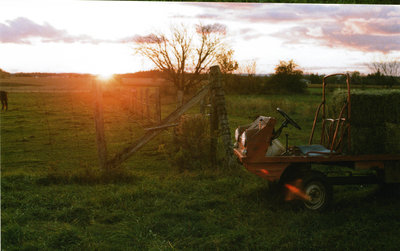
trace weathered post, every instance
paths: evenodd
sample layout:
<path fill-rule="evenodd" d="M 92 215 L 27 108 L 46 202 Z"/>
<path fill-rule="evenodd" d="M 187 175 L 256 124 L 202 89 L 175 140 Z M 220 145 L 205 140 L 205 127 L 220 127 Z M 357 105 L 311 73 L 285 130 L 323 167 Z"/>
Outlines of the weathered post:
<path fill-rule="evenodd" d="M 149 88 L 146 88 L 145 91 L 145 107 L 146 111 L 145 116 L 146 116 L 146 120 L 150 122 L 151 121 L 150 112 L 150 99 Z"/>
<path fill-rule="evenodd" d="M 210 111 L 210 162 L 212 167 L 215 167 L 217 163 L 217 155 L 218 133 L 218 118 L 216 100 L 216 88 L 218 80 L 218 74 L 219 68 L 217 67 L 211 67 L 210 70 L 210 75 L 209 79 L 210 87 L 210 100 L 211 104 Z"/>
<path fill-rule="evenodd" d="M 140 105 L 139 103 L 140 111 L 140 117 L 142 121 L 144 117 L 144 92 L 143 88 L 140 88 L 140 97 L 139 101 Z"/>
<path fill-rule="evenodd" d="M 210 69 L 211 100 L 211 116 L 210 120 L 211 138 L 211 151 L 216 150 L 216 146 L 218 134 L 218 123 L 220 127 L 220 134 L 222 141 L 224 149 L 225 155 L 225 159 L 224 164 L 230 168 L 234 163 L 233 148 L 230 131 L 228 118 L 226 108 L 224 91 L 222 87 L 222 75 L 219 66 L 212 66 Z M 216 155 L 211 156 L 213 162 L 216 156 Z"/>
<path fill-rule="evenodd" d="M 161 120 L 161 102 L 160 89 L 161 88 L 157 87 L 155 89 L 155 100 L 156 98 L 155 107 L 155 120 L 157 124 L 160 124 Z"/>
<path fill-rule="evenodd" d="M 206 115 L 206 108 L 208 104 L 208 101 L 207 96 L 203 98 L 200 102 L 200 113 L 204 115 Z"/>
<path fill-rule="evenodd" d="M 107 168 L 107 150 L 105 136 L 104 126 L 103 105 L 103 95 L 101 85 L 98 81 L 99 80 L 93 80 L 92 85 L 93 85 L 94 97 L 94 116 L 96 132 L 96 138 L 98 151 L 99 163 L 100 167 L 104 170 L 108 169 Z"/>
<path fill-rule="evenodd" d="M 131 103 L 131 110 L 134 115 L 136 112 L 136 104 L 135 106 L 136 100 L 136 90 L 134 87 L 132 90 L 131 88 L 131 93 L 130 97 Z"/>

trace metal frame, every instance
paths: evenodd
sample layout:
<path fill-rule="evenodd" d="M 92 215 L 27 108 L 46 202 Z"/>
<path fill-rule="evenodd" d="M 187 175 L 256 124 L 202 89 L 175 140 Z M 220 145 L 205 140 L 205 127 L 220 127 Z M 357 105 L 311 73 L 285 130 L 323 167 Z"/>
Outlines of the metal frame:
<path fill-rule="evenodd" d="M 310 136 L 309 140 L 309 144 L 312 144 L 315 130 L 319 114 L 322 108 L 322 131 L 321 135 L 320 144 L 324 145 L 332 152 L 330 153 L 337 152 L 335 153 L 341 152 L 343 148 L 343 143 L 344 133 L 347 129 L 348 143 L 347 141 L 349 147 L 351 143 L 350 131 L 351 132 L 350 120 L 351 112 L 350 87 L 350 78 L 349 74 L 340 73 L 336 73 L 324 77 L 322 85 L 323 90 L 322 99 L 321 103 L 319 105 L 315 114 L 313 125 Z M 337 119 L 326 118 L 326 86 L 327 84 L 326 79 L 334 76 L 346 76 L 347 93 L 347 97 L 345 102 L 342 107 L 341 111 Z M 326 129 L 327 122 L 331 122 L 330 123 L 329 129 Z M 332 132 L 335 122 L 336 124 L 335 129 L 333 133 Z M 340 137 L 337 141 L 339 131 L 341 131 Z M 345 112 L 346 108 L 348 110 Z M 330 136 L 333 134 L 333 137 Z"/>

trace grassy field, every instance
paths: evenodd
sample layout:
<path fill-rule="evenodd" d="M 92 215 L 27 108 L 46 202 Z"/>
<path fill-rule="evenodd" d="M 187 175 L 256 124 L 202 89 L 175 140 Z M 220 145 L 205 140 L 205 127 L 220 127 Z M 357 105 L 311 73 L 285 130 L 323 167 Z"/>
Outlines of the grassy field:
<path fill-rule="evenodd" d="M 376 185 L 336 187 L 333 207 L 328 211 L 320 214 L 306 211 L 295 202 L 285 202 L 276 197 L 265 181 L 247 172 L 240 166 L 233 170 L 209 169 L 181 171 L 170 162 L 171 132 L 167 131 L 147 145 L 127 162 L 121 170 L 106 174 L 96 169 L 97 163 L 93 116 L 93 100 L 88 92 L 70 93 L 9 93 L 9 111 L 1 113 L 1 243 L 3 250 L 177 250 L 185 249 L 210 250 L 315 250 L 320 249 L 343 250 L 396 250 L 400 245 L 400 202 L 397 197 L 383 196 Z M 308 138 L 316 105 L 320 102 L 320 95 L 314 93 L 291 96 L 227 96 L 227 105 L 232 132 L 237 125 L 249 123 L 255 116 L 262 115 L 276 116 L 282 122 L 275 108 L 280 107 L 290 115 L 303 127 L 301 131 L 288 127 L 290 144 L 305 144 Z M 113 154 L 140 135 L 143 129 L 123 104 L 124 100 L 105 95 L 105 126 L 109 153 Z M 171 111 L 174 106 L 164 106 L 164 115 Z"/>

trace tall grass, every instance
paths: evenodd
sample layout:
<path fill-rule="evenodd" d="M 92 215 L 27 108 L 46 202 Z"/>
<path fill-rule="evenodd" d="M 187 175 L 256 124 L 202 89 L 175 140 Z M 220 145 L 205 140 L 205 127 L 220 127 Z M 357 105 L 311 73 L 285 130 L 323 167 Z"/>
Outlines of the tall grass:
<path fill-rule="evenodd" d="M 171 133 L 167 131 L 142 149 L 112 175 L 108 176 L 98 170 L 91 107 L 91 103 L 84 98 L 78 98 L 71 111 L 69 96 L 44 94 L 10 93 L 10 110 L 1 114 L 1 188 L 2 250 L 160 250 L 184 249 L 193 250 L 233 250 L 340 249 L 376 249 L 395 250 L 400 244 L 400 225 L 399 200 L 392 197 L 381 197 L 376 186 L 354 186 L 337 188 L 335 202 L 331 210 L 324 214 L 315 214 L 305 211 L 295 204 L 283 202 L 270 192 L 268 183 L 242 169 L 224 171 L 207 168 L 181 171 L 171 164 L 169 152 Z M 317 95 L 271 96 L 228 96 L 227 100 L 231 129 L 242 123 L 249 123 L 253 115 L 275 116 L 282 120 L 275 111 L 275 106 L 281 107 L 306 129 L 313 105 L 319 102 Z M 129 121 L 124 110 L 111 105 L 106 107 L 106 128 L 113 133 L 106 136 L 110 138 L 110 152 L 115 151 L 129 139 L 130 135 L 124 128 Z M 291 139 L 301 142 L 308 133 L 291 128 L 287 128 Z"/>

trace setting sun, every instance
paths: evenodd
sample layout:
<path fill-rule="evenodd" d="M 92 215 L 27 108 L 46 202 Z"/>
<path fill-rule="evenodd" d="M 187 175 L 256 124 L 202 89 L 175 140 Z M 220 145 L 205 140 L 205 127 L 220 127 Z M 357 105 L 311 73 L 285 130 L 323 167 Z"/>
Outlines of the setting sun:
<path fill-rule="evenodd" d="M 101 81 L 106 83 L 113 78 L 114 74 L 112 73 L 102 73 L 97 75 L 97 79 Z"/>

